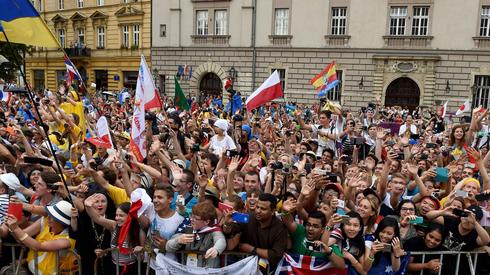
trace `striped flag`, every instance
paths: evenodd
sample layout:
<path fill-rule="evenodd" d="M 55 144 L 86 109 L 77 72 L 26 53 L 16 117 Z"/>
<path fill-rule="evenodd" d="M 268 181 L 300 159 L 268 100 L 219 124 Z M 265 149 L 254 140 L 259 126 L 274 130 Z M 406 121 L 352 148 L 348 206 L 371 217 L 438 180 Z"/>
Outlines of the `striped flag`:
<path fill-rule="evenodd" d="M 299 255 L 289 254 L 285 253 L 282 260 L 280 261 L 276 270 L 275 275 L 308 275 L 312 274 L 335 275 L 347 275 L 347 269 L 340 269 L 332 267 L 332 264 L 327 260 L 323 258 L 304 255 Z"/>
<path fill-rule="evenodd" d="M 338 79 L 337 80 L 336 66 L 335 61 L 331 63 L 323 70 L 323 71 L 312 79 L 311 78 L 310 82 L 319 93 L 316 95 L 319 97 L 325 96 L 329 90 L 333 89 L 336 86 L 340 83 Z"/>
<path fill-rule="evenodd" d="M 71 85 L 74 79 L 76 79 L 80 81 L 82 81 L 82 78 L 77 69 L 66 54 L 64 56 L 65 64 L 67 72 L 66 79 L 68 85 Z"/>

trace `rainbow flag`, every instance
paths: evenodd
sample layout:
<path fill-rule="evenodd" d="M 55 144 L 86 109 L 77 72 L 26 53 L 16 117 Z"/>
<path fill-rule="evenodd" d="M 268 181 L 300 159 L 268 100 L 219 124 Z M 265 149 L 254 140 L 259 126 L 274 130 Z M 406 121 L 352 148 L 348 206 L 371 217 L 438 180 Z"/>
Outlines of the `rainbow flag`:
<path fill-rule="evenodd" d="M 329 90 L 334 88 L 335 86 L 339 84 L 339 80 L 337 78 L 335 61 L 331 63 L 323 70 L 323 71 L 312 79 L 311 78 L 310 82 L 319 93 L 316 95 L 319 97 L 325 96 Z"/>
<path fill-rule="evenodd" d="M 45 47 L 49 47 L 60 48 L 58 41 L 53 35 L 42 18 L 29 0 L 0 0 L 0 41 L 6 41 L 6 36 L 10 42 Z"/>

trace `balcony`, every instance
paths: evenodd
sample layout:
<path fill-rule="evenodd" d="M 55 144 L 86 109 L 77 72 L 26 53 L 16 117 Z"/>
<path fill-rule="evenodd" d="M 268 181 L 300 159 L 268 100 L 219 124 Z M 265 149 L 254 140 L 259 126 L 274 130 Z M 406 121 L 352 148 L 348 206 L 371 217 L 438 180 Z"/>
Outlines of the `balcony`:
<path fill-rule="evenodd" d="M 479 36 L 477 37 L 473 37 L 473 38 L 475 45 L 476 48 L 489 48 L 490 46 L 490 37 L 483 36 Z"/>
<path fill-rule="evenodd" d="M 292 35 L 269 35 L 269 39 L 272 44 L 272 45 L 282 47 L 288 47 L 292 45 L 290 44 L 293 37 Z"/>
<path fill-rule="evenodd" d="M 394 48 L 426 48 L 430 47 L 431 42 L 433 38 L 433 36 L 403 36 L 390 35 L 386 36 L 383 36 L 384 41 L 385 43 L 385 47 Z"/>
<path fill-rule="evenodd" d="M 347 47 L 350 39 L 350 36 L 348 35 L 325 35 L 325 39 L 328 47 Z"/>
<path fill-rule="evenodd" d="M 221 46 L 225 46 L 229 45 L 229 40 L 231 36 L 232 35 L 191 35 L 192 41 L 197 45 L 208 45 Z"/>
<path fill-rule="evenodd" d="M 72 58 L 83 58 L 90 57 L 91 55 L 91 49 L 86 47 L 72 47 L 68 48 L 64 48 L 64 50 L 69 57 Z"/>

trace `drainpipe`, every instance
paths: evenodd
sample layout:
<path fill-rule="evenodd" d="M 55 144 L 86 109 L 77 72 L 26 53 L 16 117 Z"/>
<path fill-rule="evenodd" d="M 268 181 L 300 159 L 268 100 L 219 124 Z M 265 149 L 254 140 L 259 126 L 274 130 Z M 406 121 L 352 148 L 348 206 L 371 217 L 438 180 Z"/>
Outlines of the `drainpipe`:
<path fill-rule="evenodd" d="M 256 75 L 256 59 L 257 55 L 256 46 L 256 12 L 257 0 L 253 0 L 252 19 L 252 32 L 251 37 L 252 57 L 252 93 L 255 89 Z"/>
<path fill-rule="evenodd" d="M 181 0 L 179 0 L 179 39 L 178 37 L 179 41 L 179 47 L 183 46 L 181 44 L 182 27 L 182 15 L 181 4 Z"/>

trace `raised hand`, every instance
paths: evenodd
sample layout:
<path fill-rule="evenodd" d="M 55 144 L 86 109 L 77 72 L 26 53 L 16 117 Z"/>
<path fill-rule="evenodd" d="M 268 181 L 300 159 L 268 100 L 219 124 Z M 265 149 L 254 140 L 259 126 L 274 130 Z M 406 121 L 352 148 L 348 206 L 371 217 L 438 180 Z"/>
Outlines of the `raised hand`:
<path fill-rule="evenodd" d="M 401 248 L 401 243 L 399 238 L 398 237 L 394 237 L 391 243 L 395 257 L 401 257 L 404 253 L 404 252 Z"/>
<path fill-rule="evenodd" d="M 417 164 L 411 163 L 407 163 L 407 169 L 410 174 L 414 177 L 418 175 L 418 168 Z"/>
<path fill-rule="evenodd" d="M 229 172 L 236 171 L 238 168 L 239 164 L 242 160 L 243 159 L 239 156 L 237 155 L 233 157 L 232 157 L 231 161 L 228 167 Z"/>
<path fill-rule="evenodd" d="M 376 130 L 376 138 L 379 139 L 383 139 L 386 137 L 386 133 L 387 134 L 385 129 L 380 127 L 379 126 Z"/>

